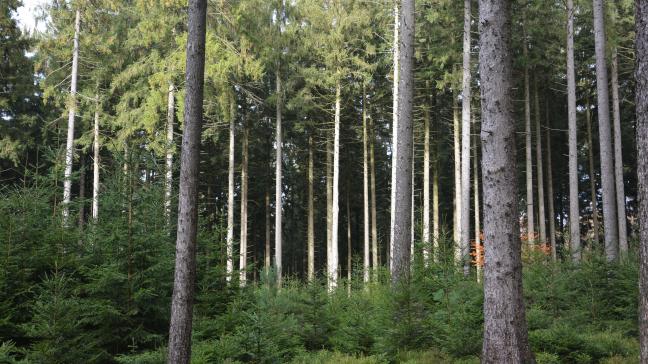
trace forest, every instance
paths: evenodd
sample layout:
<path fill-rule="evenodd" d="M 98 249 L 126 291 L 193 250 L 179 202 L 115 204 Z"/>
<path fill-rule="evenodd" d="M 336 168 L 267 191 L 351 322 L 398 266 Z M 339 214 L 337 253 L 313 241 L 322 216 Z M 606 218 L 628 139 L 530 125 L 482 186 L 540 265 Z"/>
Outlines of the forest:
<path fill-rule="evenodd" d="M 43 0 L 27 14 L 38 26 L 30 29 L 18 20 L 32 0 L 0 0 L 0 363 L 179 363 L 648 363 L 648 0 Z"/>

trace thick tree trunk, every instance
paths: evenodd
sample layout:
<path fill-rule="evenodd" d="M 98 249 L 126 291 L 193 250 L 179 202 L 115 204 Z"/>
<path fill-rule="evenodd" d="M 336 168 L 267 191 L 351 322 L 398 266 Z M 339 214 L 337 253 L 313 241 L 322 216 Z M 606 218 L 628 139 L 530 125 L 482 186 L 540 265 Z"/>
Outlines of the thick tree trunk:
<path fill-rule="evenodd" d="M 589 96 L 586 96 L 586 108 L 585 112 L 586 116 L 586 124 L 588 143 L 588 156 L 590 180 L 590 191 L 592 215 L 592 227 L 593 233 L 592 242 L 595 246 L 599 246 L 599 233 L 600 229 L 599 227 L 598 212 L 596 180 L 596 176 L 594 164 L 593 138 L 592 133 L 592 126 L 590 110 Z"/>
<path fill-rule="evenodd" d="M 332 232 L 331 239 L 331 248 L 327 263 L 328 275 L 328 285 L 329 291 L 333 291 L 337 286 L 339 260 L 338 253 L 339 208 L 339 174 L 340 152 L 340 124 L 341 102 L 341 85 L 339 80 L 336 85 L 335 106 L 334 135 L 333 166 L 333 180 L 332 203 L 332 217 L 331 228 Z"/>
<path fill-rule="evenodd" d="M 462 89 L 462 113 L 461 136 L 461 207 L 460 243 L 461 255 L 465 277 L 470 273 L 470 172 L 471 120 L 471 68 L 470 61 L 471 39 L 471 0 L 464 0 L 464 19 L 463 42 L 463 66 Z"/>
<path fill-rule="evenodd" d="M 529 73 L 528 66 L 525 64 L 524 73 L 524 107 L 525 129 L 525 155 L 526 167 L 525 171 L 526 181 L 526 197 L 527 233 L 527 243 L 532 244 L 535 240 L 535 228 L 534 215 L 535 209 L 533 191 L 533 172 L 532 149 L 532 136 L 531 121 Z M 524 37 L 523 50 L 524 58 L 528 60 L 528 46 L 526 42 L 526 33 Z"/>
<path fill-rule="evenodd" d="M 363 244 L 363 278 L 365 283 L 369 283 L 370 261 L 370 227 L 369 204 L 369 177 L 368 154 L 368 136 L 367 113 L 367 107 L 366 103 L 365 90 L 363 85 L 362 106 L 363 148 Z"/>
<path fill-rule="evenodd" d="M 197 206 L 199 153 L 203 106 L 204 66 L 205 62 L 206 0 L 190 0 L 188 12 L 188 34 L 186 64 L 186 90 L 184 114 L 184 128 L 182 146 L 179 191 L 179 200 L 174 283 L 172 300 L 167 362 L 171 364 L 186 364 L 190 363 L 194 284 L 196 272 L 196 240 L 198 213 Z"/>
<path fill-rule="evenodd" d="M 93 181 L 92 204 L 92 217 L 94 222 L 98 221 L 99 205 L 100 172 L 100 152 L 99 129 L 99 114 L 100 110 L 99 99 L 99 95 L 95 94 L 95 112 L 94 116 L 93 139 Z"/>
<path fill-rule="evenodd" d="M 636 87 L 636 94 L 635 99 L 637 123 L 637 134 L 636 139 L 638 152 L 637 159 L 638 167 L 637 171 L 638 183 L 639 217 L 639 258 L 640 262 L 639 283 L 639 326 L 640 348 L 640 363 L 648 363 L 648 0 L 635 0 L 636 44 L 636 67 L 635 71 Z"/>
<path fill-rule="evenodd" d="M 515 120 L 511 93 L 513 88 L 512 73 L 510 1 L 505 0 L 480 0 L 480 57 L 480 65 L 482 109 L 482 156 L 484 211 L 484 229 L 486 242 L 484 276 L 484 333 L 482 363 L 530 363 L 534 360 L 529 346 L 522 287 L 521 245 L 518 227 L 518 198 L 516 161 Z"/>
<path fill-rule="evenodd" d="M 534 101 L 536 113 L 536 121 L 535 125 L 536 133 L 536 166 L 537 182 L 538 204 L 538 212 L 539 230 L 538 243 L 545 244 L 547 240 L 546 225 L 545 203 L 544 188 L 544 180 L 543 165 L 542 148 L 541 115 L 538 91 L 537 78 L 534 85 Z"/>
<path fill-rule="evenodd" d="M 63 200 L 63 206 L 62 213 L 64 226 L 68 226 L 69 206 L 71 200 L 72 178 L 72 172 L 74 153 L 74 140 L 75 118 L 77 103 L 76 97 L 77 89 L 78 66 L 79 50 L 80 16 L 80 11 L 76 9 L 75 22 L 75 30 L 73 44 L 73 55 L 70 92 L 68 103 L 68 119 L 67 136 L 65 158 L 64 183 Z"/>
<path fill-rule="evenodd" d="M 175 106 L 175 86 L 170 81 L 168 90 L 167 113 L 166 136 L 165 183 L 164 187 L 165 189 L 165 197 L 164 201 L 165 211 L 165 216 L 167 221 L 167 225 L 170 225 L 172 192 L 173 174 L 174 128 Z"/>
<path fill-rule="evenodd" d="M 397 135 L 397 156 L 394 161 L 392 173 L 396 172 L 396 181 L 392 188 L 393 199 L 392 222 L 391 229 L 392 233 L 393 249 L 391 255 L 392 264 L 391 269 L 392 284 L 397 285 L 408 281 L 410 270 L 410 238 L 412 221 L 410 216 L 411 202 L 410 197 L 412 188 L 410 176 L 411 172 L 412 148 L 412 104 L 414 84 L 413 71 L 414 31 L 414 0 L 400 0 L 399 22 L 400 26 L 398 39 L 399 48 L 398 109 L 398 122 L 394 130 Z"/>
<path fill-rule="evenodd" d="M 601 177 L 603 204 L 604 236 L 606 257 L 608 261 L 616 261 L 618 254 L 618 226 L 615 183 L 614 178 L 614 166 L 609 106 L 608 83 L 606 60 L 605 30 L 604 21 L 605 13 L 603 0 L 593 0 L 594 26 L 597 84 L 597 101 L 601 170 Z"/>
<path fill-rule="evenodd" d="M 398 181 L 398 176 L 396 172 L 396 167 L 398 156 L 398 146 L 399 130 L 398 126 L 399 120 L 399 85 L 400 63 L 400 43 L 399 39 L 400 35 L 400 5 L 399 0 L 394 0 L 394 27 L 393 50 L 393 108 L 392 112 L 393 116 L 392 127 L 392 153 L 390 204 L 390 238 L 389 247 L 387 253 L 388 259 L 388 266 L 391 273 L 393 264 L 393 260 L 392 256 L 394 248 L 394 232 L 393 228 L 395 224 L 396 215 L 395 214 L 396 194 L 396 185 Z"/>
<path fill-rule="evenodd" d="M 425 105 L 423 108 L 424 116 L 424 147 L 423 170 L 423 232 L 422 236 L 423 246 L 423 259 L 425 266 L 428 266 L 430 261 L 431 240 L 430 219 L 430 114 L 429 105 Z M 426 81 L 426 90 L 429 90 L 429 81 Z"/>
<path fill-rule="evenodd" d="M 614 168 L 616 200 L 619 238 L 619 254 L 623 260 L 627 255 L 628 249 L 625 196 L 623 169 L 622 144 L 620 107 L 617 51 L 615 47 L 612 54 L 611 77 L 613 116 L 614 144 Z"/>
<path fill-rule="evenodd" d="M 226 256 L 226 279 L 228 283 L 232 278 L 234 268 L 233 264 L 234 236 L 234 210 L 235 168 L 235 115 L 234 111 L 235 107 L 234 95 L 231 95 L 229 101 L 228 120 L 229 118 L 229 154 L 228 177 L 228 195 L 227 218 Z"/>
<path fill-rule="evenodd" d="M 307 261 L 308 269 L 308 280 L 309 282 L 313 281 L 315 274 L 315 244 L 314 221 L 314 147 L 313 136 L 309 136 L 308 179 L 308 228 L 307 235 L 308 263 Z"/>
<path fill-rule="evenodd" d="M 370 205 L 371 211 L 371 228 L 372 260 L 372 264 L 374 275 L 374 280 L 377 280 L 377 275 L 379 264 L 378 234 L 377 227 L 376 189 L 376 175 L 375 166 L 374 143 L 375 137 L 373 119 L 369 117 L 369 121 L 371 133 L 371 138 L 369 147 L 370 169 L 370 187 L 371 201 Z"/>
<path fill-rule="evenodd" d="M 578 183 L 578 156 L 577 133 L 576 104 L 576 88 L 574 58 L 574 9 L 573 0 L 567 0 L 567 72 L 568 94 L 568 103 L 569 165 L 569 217 L 570 243 L 572 259 L 575 262 L 580 261 L 581 253 L 580 228 L 580 217 Z"/>
<path fill-rule="evenodd" d="M 276 70 L 276 162 L 275 185 L 275 267 L 278 287 L 281 287 L 282 281 L 282 146 L 283 142 L 282 129 L 282 93 L 280 73 Z"/>
<path fill-rule="evenodd" d="M 546 143 L 547 177 L 547 195 L 548 205 L 549 227 L 549 242 L 551 245 L 551 254 L 553 262 L 557 261 L 557 256 L 556 241 L 555 236 L 556 234 L 555 223 L 554 196 L 553 183 L 552 158 L 551 143 L 551 131 L 549 119 L 549 112 L 547 106 L 547 123 L 548 127 L 546 131 Z"/>
<path fill-rule="evenodd" d="M 247 260 L 248 250 L 247 248 L 248 238 L 248 172 L 249 126 L 245 120 L 243 127 L 242 153 L 241 172 L 241 196 L 240 227 L 240 253 L 239 258 L 240 284 L 245 287 L 247 275 Z"/>

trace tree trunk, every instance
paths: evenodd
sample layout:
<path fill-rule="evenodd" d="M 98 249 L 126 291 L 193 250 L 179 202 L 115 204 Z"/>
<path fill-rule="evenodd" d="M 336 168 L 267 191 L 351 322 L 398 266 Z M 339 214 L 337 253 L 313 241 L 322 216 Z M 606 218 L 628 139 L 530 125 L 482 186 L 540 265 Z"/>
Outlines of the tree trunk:
<path fill-rule="evenodd" d="M 609 262 L 617 259 L 618 251 L 618 227 L 613 153 L 610 120 L 608 85 L 608 79 L 606 61 L 605 29 L 604 22 L 605 13 L 603 0 L 593 0 L 594 28 L 597 83 L 597 104 L 601 168 L 601 176 L 603 203 L 604 236 L 606 257 Z"/>
<path fill-rule="evenodd" d="M 440 256 L 440 246 L 439 242 L 440 238 L 440 221 L 439 198 L 439 152 L 438 143 L 435 141 L 436 151 L 434 160 L 432 182 L 432 207 L 433 233 L 432 238 L 433 242 L 432 246 L 433 252 L 433 259 L 435 263 L 439 262 Z"/>
<path fill-rule="evenodd" d="M 241 196 L 240 227 L 240 258 L 239 262 L 240 278 L 240 284 L 245 287 L 247 275 L 247 262 L 248 250 L 247 248 L 248 238 L 248 172 L 249 126 L 246 121 L 244 121 L 243 130 L 242 151 L 241 174 Z"/>
<path fill-rule="evenodd" d="M 315 246 L 314 223 L 314 155 L 314 148 L 313 137 L 309 136 L 308 179 L 308 229 L 307 233 L 308 255 L 308 281 L 312 283 L 315 273 Z"/>
<path fill-rule="evenodd" d="M 85 222 L 85 182 L 86 182 L 85 178 L 86 174 L 85 167 L 85 156 L 83 153 L 80 157 L 80 166 L 79 170 L 80 174 L 79 181 L 79 202 L 80 200 L 79 207 L 78 224 L 80 229 L 82 229 Z"/>
<path fill-rule="evenodd" d="M 414 27 L 414 0 L 401 0 L 399 12 L 399 62 L 397 126 L 396 124 L 393 132 L 397 135 L 396 156 L 392 171 L 395 175 L 395 183 L 392 187 L 393 202 L 391 236 L 393 248 L 391 255 L 391 274 L 392 284 L 396 285 L 408 282 L 410 271 L 410 238 L 412 221 L 410 216 L 411 202 L 410 197 L 412 188 L 410 176 L 411 172 L 412 148 L 412 104 L 414 84 L 413 73 Z"/>
<path fill-rule="evenodd" d="M 185 81 L 186 89 L 184 116 L 184 128 L 182 144 L 180 178 L 175 270 L 170 323 L 167 363 L 186 364 L 190 363 L 194 284 L 196 272 L 196 240 L 198 213 L 197 207 L 199 154 L 203 108 L 204 65 L 205 61 L 206 0 L 190 0 L 188 12 L 188 32 Z"/>
<path fill-rule="evenodd" d="M 639 282 L 639 325 L 640 347 L 640 362 L 644 363 L 648 362 L 648 0 L 635 0 L 636 44 L 636 67 L 635 71 L 636 87 L 635 99 L 637 123 L 637 134 L 636 138 L 638 153 L 637 158 L 638 166 L 637 170 L 638 184 L 639 216 L 639 259 L 640 263 Z"/>
<path fill-rule="evenodd" d="M 474 208 L 475 239 L 475 252 L 478 253 L 481 251 L 481 233 L 480 210 L 479 185 L 479 158 L 477 137 L 473 138 L 474 145 L 473 170 Z M 480 282 L 482 278 L 483 261 L 481 255 L 476 255 L 475 261 L 476 265 L 477 281 Z"/>
<path fill-rule="evenodd" d="M 365 283 L 369 283 L 370 261 L 370 227 L 369 204 L 369 177 L 368 154 L 368 139 L 367 110 L 365 93 L 365 89 L 363 85 L 362 106 L 363 148 L 363 244 L 363 278 Z"/>
<path fill-rule="evenodd" d="M 572 259 L 575 262 L 580 261 L 581 253 L 580 228 L 580 217 L 578 185 L 579 181 L 578 176 L 578 156 L 577 133 L 576 102 L 576 88 L 574 58 L 574 9 L 573 0 L 567 0 L 567 72 L 568 94 L 568 117 L 569 151 L 569 217 L 570 243 Z"/>
<path fill-rule="evenodd" d="M 388 266 L 391 272 L 393 264 L 393 260 L 392 256 L 394 248 L 394 232 L 393 228 L 395 221 L 396 187 L 398 176 L 396 172 L 396 162 L 398 158 L 399 106 L 398 107 L 399 97 L 400 51 L 400 44 L 399 40 L 400 34 L 400 5 L 399 0 L 394 0 L 394 27 L 393 50 L 393 106 L 392 146 L 392 167 L 390 198 L 390 238 L 389 247 L 387 252 L 388 258 Z"/>
<path fill-rule="evenodd" d="M 267 189 L 265 195 L 265 244 L 264 267 L 267 274 L 271 267 L 271 254 L 272 256 L 271 247 L 271 230 L 270 193 Z"/>
<path fill-rule="evenodd" d="M 622 144 L 620 107 L 617 51 L 615 47 L 612 54 L 611 75 L 613 115 L 614 145 L 614 168 L 618 225 L 619 237 L 619 252 L 622 259 L 627 257 L 628 248 L 627 231 L 625 200 L 625 195 L 623 169 Z"/>
<path fill-rule="evenodd" d="M 330 253 L 327 264 L 328 274 L 328 285 L 329 291 L 333 291 L 337 286 L 339 260 L 338 253 L 339 208 L 339 174 L 340 152 L 340 124 L 341 102 L 341 85 L 339 79 L 336 85 L 335 106 L 334 135 L 333 166 L 333 185 L 332 198 L 331 247 Z"/>
<path fill-rule="evenodd" d="M 484 280 L 484 333 L 482 363 L 532 363 L 533 359 L 529 346 L 522 287 L 521 245 L 518 227 L 518 197 L 516 159 L 515 122 L 511 92 L 513 88 L 512 73 L 510 2 L 506 0 L 480 0 L 480 19 L 479 23 L 480 43 L 480 53 L 479 57 L 482 107 L 482 158 L 484 209 L 485 255 Z"/>
<path fill-rule="evenodd" d="M 594 157 L 591 118 L 590 110 L 589 95 L 586 95 L 586 108 L 585 108 L 588 145 L 589 173 L 590 175 L 590 190 L 592 214 L 592 224 L 593 236 L 592 241 L 594 245 L 599 246 L 599 231 L 600 231 L 598 219 L 597 189 L 596 186 L 596 177 L 594 163 Z"/>
<path fill-rule="evenodd" d="M 378 234 L 377 231 L 377 219 L 376 196 L 376 175 L 375 166 L 374 143 L 375 137 L 373 119 L 369 117 L 369 121 L 371 133 L 371 138 L 369 147 L 370 169 L 370 185 L 371 201 L 370 205 L 371 211 L 371 229 L 372 251 L 372 263 L 374 275 L 374 280 L 377 280 L 377 275 L 379 264 Z"/>
<path fill-rule="evenodd" d="M 552 158 L 551 145 L 551 132 L 548 107 L 547 108 L 547 123 L 548 127 L 546 131 L 546 148 L 547 170 L 547 191 L 549 226 L 549 242 L 551 245 L 551 254 L 553 262 L 557 261 L 557 256 L 556 241 L 555 237 L 556 233 L 555 224 L 554 196 L 553 183 Z"/>
<path fill-rule="evenodd" d="M 454 200 L 453 225 L 454 260 L 456 264 L 461 264 L 461 248 L 460 244 L 461 234 L 461 180 L 461 124 L 458 107 L 458 96 L 456 91 L 453 91 L 453 116 L 454 168 Z"/>
<path fill-rule="evenodd" d="M 166 157 L 165 186 L 165 197 L 164 201 L 165 211 L 165 215 L 167 222 L 167 226 L 170 226 L 172 193 L 173 175 L 174 128 L 175 106 L 175 86 L 170 81 L 168 91 L 167 114 L 166 137 Z"/>
<path fill-rule="evenodd" d="M 411 220 L 410 229 L 410 262 L 413 263 L 415 256 L 415 193 L 415 146 L 413 141 L 412 143 L 412 147 L 411 170 L 411 189 L 410 216 L 410 222 Z"/>
<path fill-rule="evenodd" d="M 276 163 L 275 186 L 275 263 L 277 286 L 281 288 L 282 282 L 282 145 L 283 141 L 282 132 L 282 97 L 281 80 L 279 71 L 276 71 Z"/>
<path fill-rule="evenodd" d="M 471 68 L 470 61 L 471 39 L 471 0 L 464 0 L 464 19 L 463 42 L 463 66 L 462 89 L 462 113 L 461 136 L 461 186 L 460 239 L 461 257 L 463 264 L 464 275 L 467 276 L 470 272 L 470 150 L 471 142 L 470 138 L 471 126 Z"/>
<path fill-rule="evenodd" d="M 326 183 L 327 205 L 327 251 L 327 267 L 328 265 L 330 255 L 331 257 L 332 230 L 332 222 L 333 188 L 333 144 L 329 133 L 327 130 L 326 149 L 326 156 L 327 160 L 326 169 Z M 327 272 L 327 283 L 329 279 Z"/>
<path fill-rule="evenodd" d="M 524 72 L 524 106 L 525 128 L 525 138 L 526 186 L 527 242 L 528 244 L 532 244 L 535 240 L 535 231 L 534 214 L 535 210 L 533 192 L 533 172 L 532 149 L 532 135 L 531 122 L 529 72 L 528 65 L 525 65 Z M 523 50 L 524 58 L 528 60 L 528 47 L 525 33 L 524 37 Z"/>
<path fill-rule="evenodd" d="M 94 222 L 97 222 L 99 210 L 99 197 L 98 199 L 100 184 L 100 156 L 99 127 L 99 113 L 100 109 L 99 100 L 99 95 L 96 93 L 95 102 L 94 127 L 93 128 L 93 181 L 92 204 L 92 217 Z"/>
<path fill-rule="evenodd" d="M 73 57 L 71 77 L 70 95 L 68 102 L 68 122 L 65 161 L 64 180 L 63 203 L 63 225 L 67 226 L 69 222 L 68 220 L 69 214 L 69 205 L 71 200 L 72 178 L 72 170 L 74 154 L 74 140 L 75 118 L 77 103 L 76 97 L 77 89 L 78 62 L 79 54 L 80 13 L 80 11 L 76 9 L 75 22 L 75 29 L 73 45 Z"/>
<path fill-rule="evenodd" d="M 235 163 L 235 100 L 233 95 L 230 95 L 228 116 L 229 122 L 229 154 L 228 177 L 228 196 L 227 219 L 226 255 L 226 279 L 228 283 L 232 278 L 234 268 L 233 264 L 234 236 L 234 215 Z"/>
<path fill-rule="evenodd" d="M 424 150 L 423 173 L 423 232 L 422 236 L 423 246 L 423 259 L 425 266 L 428 266 L 430 261 L 430 251 L 432 243 L 430 237 L 430 114 L 429 105 L 425 105 L 423 108 L 424 116 Z M 426 81 L 426 91 L 429 90 L 429 81 Z"/>
<path fill-rule="evenodd" d="M 349 185 L 347 181 L 346 205 L 347 229 L 347 284 L 348 296 L 351 292 L 352 278 L 352 244 L 351 225 L 350 206 L 349 193 L 348 191 Z"/>
<path fill-rule="evenodd" d="M 539 230 L 538 243 L 545 244 L 547 240 L 546 225 L 545 203 L 544 188 L 544 178 L 543 167 L 542 146 L 541 117 L 537 81 L 537 77 L 534 84 L 534 101 L 536 112 L 536 121 L 535 125 L 536 131 L 536 166 L 537 182 L 538 204 L 538 212 Z"/>

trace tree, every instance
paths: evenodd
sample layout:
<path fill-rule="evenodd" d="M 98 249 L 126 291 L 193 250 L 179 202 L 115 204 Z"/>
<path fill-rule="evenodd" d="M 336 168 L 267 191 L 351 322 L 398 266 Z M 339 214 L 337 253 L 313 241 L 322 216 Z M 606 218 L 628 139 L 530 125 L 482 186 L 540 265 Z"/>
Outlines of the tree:
<path fill-rule="evenodd" d="M 236 116 L 235 112 L 236 104 L 235 97 L 233 91 L 229 96 L 226 109 L 226 119 L 229 123 L 228 173 L 227 216 L 226 256 L 226 279 L 229 283 L 232 277 L 234 268 L 233 262 L 234 246 L 234 214 L 235 172 L 235 122 Z"/>
<path fill-rule="evenodd" d="M 363 278 L 365 283 L 368 283 L 370 278 L 370 227 L 369 204 L 369 183 L 368 138 L 367 101 L 364 84 L 363 86 L 362 103 L 362 130 L 363 152 Z"/>
<path fill-rule="evenodd" d="M 397 144 L 392 147 L 395 148 L 392 171 L 396 175 L 391 178 L 396 183 L 392 185 L 392 223 L 390 228 L 393 249 L 391 253 L 391 278 L 393 284 L 401 284 L 408 280 L 410 263 L 411 215 L 411 201 L 410 197 L 412 188 L 410 177 L 411 173 L 412 149 L 412 104 L 414 84 L 413 74 L 414 40 L 414 0 L 401 0 L 399 4 L 398 31 L 398 84 L 397 89 L 398 97 L 397 122 L 393 131 L 397 135 L 395 139 Z"/>
<path fill-rule="evenodd" d="M 99 199 L 100 177 L 100 142 L 99 138 L 100 122 L 100 109 L 99 96 L 98 92 L 95 96 L 95 112 L 94 116 L 93 139 L 93 180 L 92 203 L 92 217 L 94 222 L 97 222 L 99 211 Z"/>
<path fill-rule="evenodd" d="M 537 78 L 534 84 L 534 101 L 536 112 L 535 133 L 536 131 L 536 166 L 538 201 L 538 209 L 539 235 L 538 242 L 542 244 L 546 244 L 546 220 L 545 209 L 544 186 L 544 177 L 543 168 L 542 147 L 541 116 L 539 98 L 537 84 Z"/>
<path fill-rule="evenodd" d="M 173 163 L 174 141 L 174 130 L 175 108 L 175 87 L 173 83 L 169 82 L 167 101 L 167 113 L 166 136 L 166 149 L 165 168 L 166 166 L 165 175 L 165 199 L 164 203 L 165 207 L 165 212 L 167 219 L 167 223 L 170 224 L 171 214 L 171 205 L 173 185 Z"/>
<path fill-rule="evenodd" d="M 174 281 L 172 301 L 167 362 L 185 364 L 190 363 L 194 284 L 196 272 L 196 240 L 198 212 L 197 207 L 198 189 L 198 168 L 203 106 L 204 73 L 205 59 L 206 15 L 207 2 L 203 0 L 190 0 L 188 12 L 188 29 L 185 84 L 186 88 L 184 115 L 184 125 L 182 145 L 180 175 L 177 237 Z"/>
<path fill-rule="evenodd" d="M 462 111 L 461 136 L 461 201 L 460 222 L 461 226 L 460 231 L 461 236 L 460 238 L 461 260 L 463 264 L 464 275 L 468 276 L 470 268 L 470 170 L 471 128 L 471 66 L 470 61 L 471 39 L 471 0 L 464 0 L 464 20 L 463 43 Z"/>
<path fill-rule="evenodd" d="M 573 262 L 578 262 L 581 256 L 580 231 L 580 214 L 578 192 L 578 156 L 577 133 L 576 106 L 576 88 L 574 58 L 574 7 L 573 0 L 567 0 L 567 61 L 568 106 L 569 164 L 569 223 L 571 254 Z"/>
<path fill-rule="evenodd" d="M 248 175 L 249 153 L 249 126 L 246 118 L 243 127 L 242 154 L 241 169 L 241 177 L 240 228 L 240 244 L 239 259 L 240 283 L 243 287 L 246 283 L 247 277 L 248 240 Z"/>
<path fill-rule="evenodd" d="M 637 159 L 638 165 L 637 172 L 638 182 L 639 216 L 640 229 L 639 234 L 639 258 L 640 262 L 639 283 L 639 324 L 640 362 L 648 362 L 648 0 L 635 0 L 636 54 L 636 64 L 635 68 L 636 90 L 635 100 L 637 123 L 637 133 L 636 137 L 638 158 Z"/>
<path fill-rule="evenodd" d="M 283 158 L 282 149 L 283 144 L 282 127 L 282 98 L 281 77 L 278 69 L 275 74 L 276 90 L 276 138 L 275 142 L 276 146 L 275 185 L 275 253 L 274 266 L 276 270 L 277 284 L 281 288 L 282 280 L 282 194 L 282 162 Z"/>
<path fill-rule="evenodd" d="M 626 218 L 625 195 L 623 172 L 622 143 L 621 126 L 621 118 L 619 90 L 617 49 L 615 47 L 612 52 L 611 69 L 612 104 L 613 108 L 613 126 L 614 148 L 614 170 L 617 214 L 619 237 L 619 252 L 622 259 L 627 256 L 628 247 Z"/>
<path fill-rule="evenodd" d="M 611 131 L 608 88 L 608 78 L 606 60 L 605 29 L 604 20 L 605 14 L 603 0 L 593 0 L 594 32 L 596 64 L 597 108 L 598 114 L 599 136 L 601 167 L 601 176 L 603 203 L 603 212 L 605 247 L 605 255 L 609 261 L 617 260 L 618 250 L 618 226 L 614 171 L 614 166 Z"/>
<path fill-rule="evenodd" d="M 530 109 L 530 87 L 528 59 L 529 59 L 527 39 L 525 34 L 523 38 L 523 56 L 525 60 L 524 73 L 524 109 L 525 131 L 525 159 L 526 195 L 527 239 L 527 243 L 532 244 L 535 239 L 535 228 L 534 217 L 535 211 L 533 191 L 533 171 L 532 148 L 531 110 Z"/>
<path fill-rule="evenodd" d="M 80 10 L 76 9 L 73 47 L 73 55 L 71 76 L 70 85 L 70 94 L 68 104 L 68 118 L 67 137 L 65 153 L 65 166 L 64 179 L 63 202 L 63 224 L 66 225 L 70 222 L 68 221 L 69 213 L 69 206 L 71 199 L 73 157 L 74 159 L 75 122 L 77 103 L 76 99 L 78 70 L 80 22 Z"/>
<path fill-rule="evenodd" d="M 479 21 L 480 39 L 480 66 L 482 109 L 482 158 L 483 182 L 485 250 L 484 283 L 484 337 L 482 355 L 482 363 L 514 362 L 519 363 L 533 362 L 529 346 L 522 290 L 521 246 L 518 229 L 515 125 L 511 93 L 513 88 L 512 73 L 510 2 L 505 0 L 480 0 L 480 17 Z"/>

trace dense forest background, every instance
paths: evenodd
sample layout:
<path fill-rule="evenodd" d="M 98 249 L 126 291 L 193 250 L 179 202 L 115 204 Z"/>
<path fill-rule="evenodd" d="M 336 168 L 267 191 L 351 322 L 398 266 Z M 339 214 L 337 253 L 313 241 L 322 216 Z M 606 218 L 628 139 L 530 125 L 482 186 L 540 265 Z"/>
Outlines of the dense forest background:
<path fill-rule="evenodd" d="M 469 8 L 470 21 L 464 22 L 465 1 L 417 0 L 413 102 L 413 175 L 392 177 L 394 89 L 394 4 L 390 1 L 318 1 L 213 0 L 208 2 L 203 126 L 200 144 L 199 220 L 192 362 L 322 363 L 333 362 L 478 362 L 482 343 L 483 247 L 480 154 L 480 105 L 476 2 Z M 106 0 L 50 1 L 40 11 L 47 30 L 27 35 L 19 29 L 14 18 L 20 0 L 3 0 L 0 15 L 0 363 L 157 363 L 165 360 L 173 281 L 179 164 L 185 93 L 184 81 L 187 34 L 186 1 L 171 0 Z M 564 0 L 512 1 L 515 98 L 518 132 L 520 236 L 523 242 L 524 292 L 531 347 L 540 363 L 638 362 L 637 161 L 635 141 L 634 6 L 629 0 L 605 1 L 606 59 L 611 71 L 612 107 L 618 106 L 620 164 L 625 233 L 611 252 L 602 215 L 604 196 L 598 113 L 592 1 L 574 0 L 574 56 L 576 82 L 578 227 L 582 250 L 571 235 L 566 44 L 568 12 Z M 395 293 L 390 287 L 390 198 L 395 178 L 412 178 L 412 279 Z M 468 151 L 470 207 L 461 211 L 461 161 Z M 467 33 L 471 98 L 461 97 Z M 469 114 L 468 149 L 462 150 L 462 117 Z M 333 226 L 333 200 L 340 212 Z M 333 148 L 337 128 L 340 150 Z M 333 177 L 340 179 L 334 195 Z"/>

